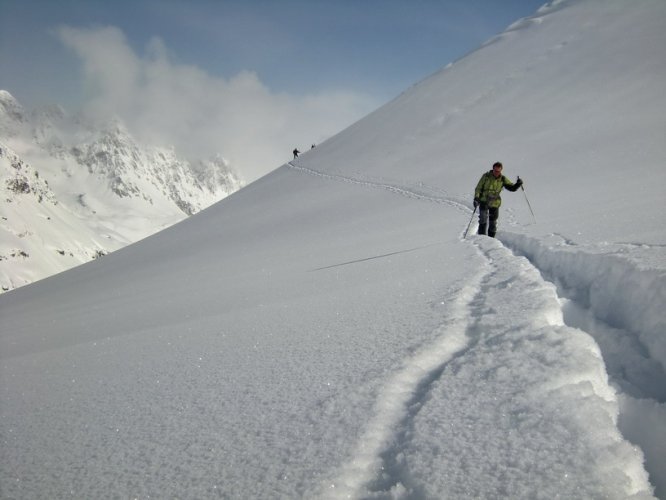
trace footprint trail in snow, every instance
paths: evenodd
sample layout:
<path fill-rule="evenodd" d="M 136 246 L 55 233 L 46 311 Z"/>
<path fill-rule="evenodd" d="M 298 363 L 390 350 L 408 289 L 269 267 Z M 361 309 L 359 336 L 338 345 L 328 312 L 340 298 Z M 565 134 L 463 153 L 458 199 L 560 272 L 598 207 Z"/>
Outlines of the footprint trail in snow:
<path fill-rule="evenodd" d="M 573 321 L 575 305 L 562 299 L 530 249 L 539 240 L 503 233 L 501 241 L 475 236 L 460 244 L 473 243 L 486 261 L 479 273 L 458 289 L 448 292 L 441 302 L 442 324 L 437 328 L 436 339 L 405 360 L 377 394 L 374 413 L 352 453 L 332 476 L 320 484 L 319 498 L 366 498 L 491 497 L 501 491 L 515 498 L 532 498 L 530 475 L 553 476 L 545 483 L 557 485 L 557 490 L 537 492 L 546 496 L 614 495 L 623 490 L 627 495 L 650 491 L 641 451 L 625 440 L 633 431 L 635 419 L 625 415 L 638 413 L 631 395 L 618 396 L 610 386 L 602 354 L 611 356 L 611 349 L 600 350 L 591 333 Z M 292 170 L 328 179 L 387 191 L 419 200 L 439 203 L 470 213 L 465 204 L 425 186 L 416 188 L 322 173 L 290 163 Z M 644 357 L 643 367 L 628 385 L 640 386 L 634 394 L 655 396 L 653 413 L 658 419 L 663 409 L 663 390 L 640 382 L 651 375 L 664 373 L 661 364 L 640 346 L 633 350 Z M 647 463 L 665 463 L 640 438 L 631 440 L 646 449 Z M 439 464 L 427 477 L 418 476 L 429 464 Z M 651 476 L 659 491 L 662 479 L 657 471 Z M 461 463 L 476 465 L 460 476 Z M 567 262 L 569 272 L 581 274 L 576 265 Z M 648 311 L 647 324 L 655 323 L 654 312 Z M 434 427 L 442 430 L 436 437 L 426 432 Z M 580 491 L 580 484 L 590 484 L 587 492 Z M 586 255 L 602 263 L 604 256 Z M 633 337 L 620 330 L 619 338 Z"/>

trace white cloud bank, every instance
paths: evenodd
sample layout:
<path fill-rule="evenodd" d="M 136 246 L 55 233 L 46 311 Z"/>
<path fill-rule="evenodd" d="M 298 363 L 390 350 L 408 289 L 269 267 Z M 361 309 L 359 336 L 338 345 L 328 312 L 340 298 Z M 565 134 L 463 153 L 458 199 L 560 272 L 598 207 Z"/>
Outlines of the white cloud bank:
<path fill-rule="evenodd" d="M 294 146 L 302 149 L 327 138 L 368 113 L 380 103 L 371 97 L 349 91 L 335 90 L 304 96 L 273 92 L 263 84 L 256 73 L 247 70 L 227 79 L 213 76 L 198 67 L 174 62 L 169 56 L 167 48 L 161 39 L 155 38 L 150 41 L 143 56 L 133 50 L 123 32 L 115 27 L 85 29 L 62 27 L 58 31 L 59 39 L 79 56 L 83 65 L 85 84 L 90 94 L 86 106 L 86 111 L 100 117 L 116 115 L 122 118 L 133 133 L 143 140 L 156 144 L 172 145 L 184 156 L 203 157 L 219 153 L 247 180 L 251 181 L 275 168 L 288 159 Z"/>

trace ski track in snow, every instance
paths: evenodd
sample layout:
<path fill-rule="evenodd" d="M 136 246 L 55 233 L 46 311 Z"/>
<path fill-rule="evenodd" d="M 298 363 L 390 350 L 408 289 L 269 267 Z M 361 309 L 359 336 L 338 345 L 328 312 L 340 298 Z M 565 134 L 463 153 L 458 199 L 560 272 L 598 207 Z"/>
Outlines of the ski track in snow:
<path fill-rule="evenodd" d="M 658 494 L 666 492 L 666 472 L 661 470 L 666 462 L 661 441 L 653 438 L 666 432 L 666 344 L 661 335 L 664 329 L 661 310 L 666 300 L 666 276 L 651 269 L 638 269 L 628 260 L 613 255 L 574 251 L 576 244 L 559 237 L 561 249 L 526 236 L 502 232 L 500 241 L 513 255 L 505 258 L 526 260 L 543 282 L 543 287 L 557 290 L 556 297 L 561 305 L 558 310 L 550 310 L 543 301 L 536 301 L 534 310 L 524 311 L 526 317 L 535 316 L 550 326 L 563 325 L 580 330 L 594 338 L 599 345 L 610 381 L 620 400 L 619 429 L 623 436 L 643 450 L 646 467 Z M 441 303 L 448 309 L 445 322 L 439 326 L 436 343 L 424 347 L 407 360 L 384 385 L 377 397 L 373 419 L 369 422 L 353 453 L 333 478 L 322 483 L 317 496 L 324 498 L 392 498 L 405 496 L 423 496 L 420 485 L 414 483 L 397 459 L 409 440 L 410 429 L 432 386 L 441 379 L 447 366 L 482 340 L 479 325 L 483 312 L 478 310 L 498 284 L 493 281 L 493 248 L 471 238 L 486 259 L 486 265 L 470 283 L 446 296 Z M 288 167 L 295 171 L 331 180 L 380 189 L 419 200 L 444 204 L 469 214 L 471 210 L 465 204 L 450 198 L 428 194 L 426 185 L 415 188 L 325 173 L 288 162 Z M 629 285 L 634 293 L 618 292 Z M 598 388 L 599 396 L 611 397 Z"/>
<path fill-rule="evenodd" d="M 360 185 L 368 188 L 381 189 L 403 196 L 419 200 L 427 201 L 441 204 L 445 204 L 465 213 L 469 213 L 469 206 L 461 201 L 456 200 L 442 192 L 440 188 L 433 188 L 420 183 L 417 187 L 410 187 L 389 183 L 360 179 L 352 177 L 335 174 L 324 173 L 301 165 L 296 165 L 293 161 L 286 164 L 292 170 L 327 179 L 352 184 Z M 439 192 L 441 195 L 430 194 L 429 192 Z"/>
<path fill-rule="evenodd" d="M 411 422 L 425 399 L 432 384 L 439 379 L 444 369 L 451 360 L 469 348 L 470 338 L 467 333 L 469 326 L 470 308 L 483 279 L 488 271 L 487 267 L 470 284 L 450 294 L 449 312 L 446 322 L 438 327 L 437 341 L 425 346 L 404 362 L 402 367 L 387 382 L 380 391 L 375 406 L 374 417 L 366 426 L 366 430 L 360 439 L 352 456 L 343 466 L 336 478 L 324 483 L 319 496 L 323 498 L 365 498 L 369 491 L 376 495 L 399 488 L 408 481 L 402 478 L 401 468 L 396 465 L 396 457 L 406 439 Z"/>

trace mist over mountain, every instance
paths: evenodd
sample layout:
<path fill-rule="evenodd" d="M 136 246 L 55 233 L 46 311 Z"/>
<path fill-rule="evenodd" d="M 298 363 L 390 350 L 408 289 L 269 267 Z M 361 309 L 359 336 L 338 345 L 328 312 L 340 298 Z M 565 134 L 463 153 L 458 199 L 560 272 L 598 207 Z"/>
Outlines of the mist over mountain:
<path fill-rule="evenodd" d="M 59 272 L 106 254 L 149 235 L 201 210 L 239 189 L 244 183 L 222 156 L 194 160 L 182 159 L 174 149 L 142 144 L 135 140 L 119 118 L 100 124 L 80 115 L 70 116 L 62 107 L 55 105 L 37 109 L 29 114 L 9 92 L 0 90 L 0 180 L 2 215 L 0 222 L 0 286 L 6 291 Z"/>

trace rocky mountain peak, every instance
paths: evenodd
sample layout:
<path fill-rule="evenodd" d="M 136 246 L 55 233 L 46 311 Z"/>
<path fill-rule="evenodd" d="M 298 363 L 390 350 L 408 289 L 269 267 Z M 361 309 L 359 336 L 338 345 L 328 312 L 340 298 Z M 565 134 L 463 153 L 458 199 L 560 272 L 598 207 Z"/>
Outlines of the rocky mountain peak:
<path fill-rule="evenodd" d="M 147 236 L 203 209 L 241 188 L 244 182 L 220 154 L 209 159 L 185 160 L 173 148 L 139 143 L 119 118 L 113 118 L 100 127 L 80 115 L 70 116 L 61 106 L 47 106 L 28 114 L 20 103 L 7 91 L 0 91 L 0 205 L 3 211 L 0 226 L 0 280 L 3 290 L 8 290 L 85 262 Z"/>

